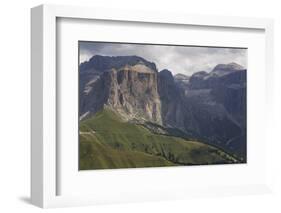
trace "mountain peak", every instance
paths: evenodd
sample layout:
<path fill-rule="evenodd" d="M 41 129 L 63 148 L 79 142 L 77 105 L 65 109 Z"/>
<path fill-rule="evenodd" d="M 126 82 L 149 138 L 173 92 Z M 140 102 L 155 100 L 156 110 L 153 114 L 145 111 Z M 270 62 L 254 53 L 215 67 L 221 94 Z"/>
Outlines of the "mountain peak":
<path fill-rule="evenodd" d="M 164 69 L 159 72 L 160 73 L 167 75 L 172 75 L 172 72 L 171 71 L 167 69 Z"/>
<path fill-rule="evenodd" d="M 157 69 L 155 63 L 151 62 L 148 61 L 141 57 L 133 55 L 131 56 L 109 56 L 95 55 L 88 60 L 88 61 L 81 63 L 79 67 L 80 71 L 86 71 L 91 69 L 96 70 L 102 72 L 113 68 L 118 69 L 127 65 L 132 66 L 139 64 L 144 65 L 148 67 L 157 73 Z"/>
<path fill-rule="evenodd" d="M 189 80 L 190 76 L 185 75 L 180 73 L 179 73 L 175 75 L 174 76 L 175 80 Z"/>
<path fill-rule="evenodd" d="M 167 69 L 164 69 L 159 72 L 159 77 L 161 78 L 165 78 L 167 80 L 175 81 L 174 80 L 172 73 L 172 72 Z"/>
<path fill-rule="evenodd" d="M 246 69 L 242 66 L 234 62 L 227 64 L 220 64 L 216 65 L 212 71 L 219 71 L 219 70 L 223 71 L 238 70 L 242 70 Z"/>
<path fill-rule="evenodd" d="M 190 77 L 195 78 L 202 78 L 208 75 L 209 74 L 205 71 L 200 71 L 195 73 Z"/>

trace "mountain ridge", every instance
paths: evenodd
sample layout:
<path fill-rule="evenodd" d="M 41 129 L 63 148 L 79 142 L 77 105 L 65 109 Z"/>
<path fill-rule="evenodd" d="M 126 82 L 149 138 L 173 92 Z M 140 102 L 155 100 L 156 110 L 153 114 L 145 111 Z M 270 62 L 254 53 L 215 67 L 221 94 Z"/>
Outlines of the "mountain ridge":
<path fill-rule="evenodd" d="M 82 62 L 79 66 L 79 72 L 89 71 L 97 71 L 99 72 L 109 70 L 113 68 L 118 69 L 126 65 L 135 65 L 141 63 L 155 71 L 157 71 L 157 69 L 155 63 L 151 62 L 148 61 L 141 57 L 133 55 L 129 56 L 111 56 L 93 55 L 88 61 Z"/>

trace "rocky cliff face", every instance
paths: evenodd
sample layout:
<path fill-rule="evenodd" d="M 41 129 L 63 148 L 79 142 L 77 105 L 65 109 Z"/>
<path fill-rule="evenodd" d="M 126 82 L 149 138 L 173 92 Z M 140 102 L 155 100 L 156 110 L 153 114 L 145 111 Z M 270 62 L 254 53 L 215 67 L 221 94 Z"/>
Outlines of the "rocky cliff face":
<path fill-rule="evenodd" d="M 161 102 L 161 115 L 163 123 L 164 126 L 182 129 L 183 131 L 184 127 L 183 111 L 183 109 L 184 111 L 181 96 L 181 92 L 179 88 L 177 87 L 176 83 L 172 74 L 169 70 L 163 70 L 158 73 L 158 90 Z"/>
<path fill-rule="evenodd" d="M 80 69 L 80 78 L 91 75 L 92 80 L 90 80 L 81 85 L 80 114 L 80 118 L 82 119 L 87 116 L 95 113 L 105 106 L 110 108 L 116 111 L 126 120 L 150 121 L 158 124 L 162 124 L 161 113 L 161 105 L 158 93 L 157 84 L 157 72 L 155 64 L 147 61 L 139 57 L 134 56 L 124 57 L 104 57 L 98 56 L 97 59 L 91 59 L 89 62 L 91 66 L 86 63 L 82 64 L 82 70 Z"/>
<path fill-rule="evenodd" d="M 185 111 L 183 112 L 185 132 L 191 131 L 206 138 L 207 142 L 222 147 L 232 153 L 234 153 L 245 159 L 246 155 L 246 70 L 237 64 L 232 63 L 225 65 L 218 65 L 209 73 L 202 71 L 193 74 L 190 78 L 188 84 L 177 84 L 184 92 L 182 98 Z"/>

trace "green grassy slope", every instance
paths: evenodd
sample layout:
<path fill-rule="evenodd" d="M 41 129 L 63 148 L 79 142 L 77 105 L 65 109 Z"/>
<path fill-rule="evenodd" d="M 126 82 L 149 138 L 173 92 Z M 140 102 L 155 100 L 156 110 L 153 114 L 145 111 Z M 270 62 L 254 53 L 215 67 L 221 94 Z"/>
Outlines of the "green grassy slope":
<path fill-rule="evenodd" d="M 80 170 L 93 169 L 124 168 L 139 167 L 171 166 L 174 165 L 193 165 L 208 164 L 231 163 L 236 163 L 235 159 L 218 149 L 202 143 L 193 141 L 187 141 L 181 138 L 164 135 L 159 135 L 151 132 L 143 126 L 122 121 L 115 113 L 105 108 L 92 117 L 80 122 L 80 133 L 79 156 L 80 154 L 79 166 Z"/>
<path fill-rule="evenodd" d="M 95 169 L 118 168 L 129 168 L 152 167 L 169 166 L 176 165 L 162 157 L 158 156 L 154 156 L 146 153 L 136 151 L 128 150 L 114 149 L 107 145 L 100 142 L 94 134 L 85 135 L 87 134 L 81 134 L 80 137 L 80 166 L 79 164 L 81 170 L 90 169 Z"/>

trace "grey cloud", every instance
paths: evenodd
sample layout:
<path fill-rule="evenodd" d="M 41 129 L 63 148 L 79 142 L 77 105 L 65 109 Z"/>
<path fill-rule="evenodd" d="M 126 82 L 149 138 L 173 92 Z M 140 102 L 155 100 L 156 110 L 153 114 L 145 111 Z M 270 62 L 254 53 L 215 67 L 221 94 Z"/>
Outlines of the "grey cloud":
<path fill-rule="evenodd" d="M 93 42 L 80 42 L 80 62 L 91 59 L 90 58 L 94 55 L 122 56 L 129 55 L 136 55 L 144 58 L 149 61 L 155 62 L 159 70 L 166 69 L 172 70 L 173 74 L 180 73 L 190 75 L 195 72 L 204 70 L 209 71 L 218 64 L 235 62 L 247 68 L 247 49 L 229 48 L 201 47 L 187 46 L 178 46 L 156 45 L 132 44 L 109 43 Z"/>

